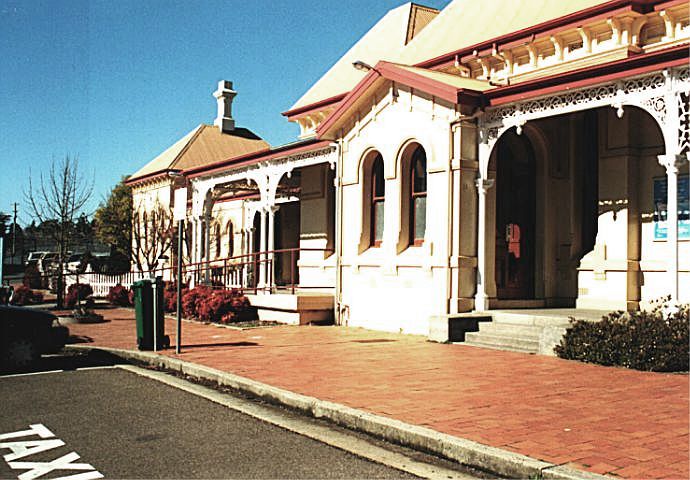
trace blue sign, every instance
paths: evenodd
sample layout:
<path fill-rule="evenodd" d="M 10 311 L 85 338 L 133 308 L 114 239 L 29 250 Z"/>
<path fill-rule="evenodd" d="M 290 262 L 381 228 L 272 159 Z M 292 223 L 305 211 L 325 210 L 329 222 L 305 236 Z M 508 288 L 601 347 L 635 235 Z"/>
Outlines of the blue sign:
<path fill-rule="evenodd" d="M 667 192 L 668 190 L 667 177 L 654 178 L 654 240 L 667 240 Z M 690 240 L 690 176 L 686 175 L 678 175 L 678 238 L 682 240 Z"/>

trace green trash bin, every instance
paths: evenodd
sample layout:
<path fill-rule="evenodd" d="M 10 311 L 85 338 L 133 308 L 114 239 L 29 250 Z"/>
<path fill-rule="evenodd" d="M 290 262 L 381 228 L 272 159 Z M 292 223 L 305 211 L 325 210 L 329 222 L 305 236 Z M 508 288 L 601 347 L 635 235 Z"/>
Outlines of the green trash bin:
<path fill-rule="evenodd" d="M 136 321 L 136 325 L 137 345 L 140 350 L 153 350 L 154 340 L 154 313 L 156 317 L 155 341 L 157 350 L 169 347 L 169 337 L 165 336 L 164 321 L 164 299 L 163 295 L 164 283 L 159 276 L 154 280 L 146 279 L 135 282 L 132 286 L 134 293 L 134 302 Z M 156 307 L 154 310 L 154 301 Z"/>

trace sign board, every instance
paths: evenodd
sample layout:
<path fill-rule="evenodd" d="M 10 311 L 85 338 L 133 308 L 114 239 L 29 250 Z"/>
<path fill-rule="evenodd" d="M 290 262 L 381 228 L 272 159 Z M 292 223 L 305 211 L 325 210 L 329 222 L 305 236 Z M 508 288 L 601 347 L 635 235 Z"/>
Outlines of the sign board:
<path fill-rule="evenodd" d="M 176 221 L 186 220 L 187 201 L 187 188 L 179 188 L 174 191 L 174 197 L 173 220 Z"/>
<path fill-rule="evenodd" d="M 654 186 L 653 190 L 654 200 L 654 240 L 666 240 L 668 232 L 667 223 L 667 192 L 668 190 L 667 177 L 654 178 Z M 678 236 L 679 240 L 690 240 L 690 176 L 686 175 L 678 175 Z"/>

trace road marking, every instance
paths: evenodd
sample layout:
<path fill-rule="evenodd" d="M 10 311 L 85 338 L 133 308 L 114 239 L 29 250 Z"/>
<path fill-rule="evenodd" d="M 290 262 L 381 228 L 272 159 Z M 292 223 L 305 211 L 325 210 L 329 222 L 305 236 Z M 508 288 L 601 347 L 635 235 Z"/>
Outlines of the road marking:
<path fill-rule="evenodd" d="M 27 461 L 17 462 L 16 460 L 38 453 L 61 447 L 65 445 L 63 441 L 55 438 L 54 434 L 42 424 L 31 424 L 29 430 L 24 430 L 0 434 L 0 440 L 6 440 L 37 435 L 45 440 L 16 441 L 0 443 L 0 449 L 10 449 L 12 453 L 4 455 L 4 459 L 12 470 L 28 470 L 18 476 L 18 480 L 34 480 L 56 470 L 79 470 L 87 472 L 59 478 L 61 480 L 98 480 L 104 476 L 89 464 L 85 463 L 73 463 L 81 457 L 74 451 L 48 462 L 35 462 Z"/>
<path fill-rule="evenodd" d="M 423 478 L 436 479 L 441 478 L 466 480 L 477 478 L 468 474 L 455 470 L 433 465 L 419 461 L 401 453 L 393 452 L 358 437 L 332 429 L 326 426 L 317 424 L 312 421 L 289 417 L 256 403 L 219 392 L 213 389 L 192 383 L 174 376 L 161 372 L 144 369 L 130 365 L 119 365 L 120 368 L 193 394 L 247 415 L 358 456 L 411 474 Z"/>
<path fill-rule="evenodd" d="M 34 372 L 26 373 L 14 374 L 4 375 L 0 376 L 0 380 L 2 378 L 9 378 L 18 377 L 31 376 L 42 375 L 46 374 L 61 373 L 65 371 L 63 370 L 52 370 L 48 371 Z"/>
<path fill-rule="evenodd" d="M 84 367 L 74 369 L 77 371 L 95 370 L 112 369 L 118 368 L 118 366 L 116 365 L 106 365 L 104 366 L 100 366 Z"/>

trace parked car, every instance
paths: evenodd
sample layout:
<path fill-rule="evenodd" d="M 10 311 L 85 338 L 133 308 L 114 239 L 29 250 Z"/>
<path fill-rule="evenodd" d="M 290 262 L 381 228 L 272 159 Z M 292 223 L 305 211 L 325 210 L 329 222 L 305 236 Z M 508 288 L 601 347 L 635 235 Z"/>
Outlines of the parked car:
<path fill-rule="evenodd" d="M 54 353 L 64 347 L 69 336 L 69 331 L 67 327 L 60 325 L 57 317 L 49 312 L 41 310 L 15 306 L 0 305 L 0 369 L 13 371 L 26 369 L 39 360 L 41 354 Z"/>
<path fill-rule="evenodd" d="M 25 265 L 35 264 L 39 263 L 38 262 L 44 255 L 50 253 L 46 251 L 35 251 L 29 253 L 26 260 Z"/>
<path fill-rule="evenodd" d="M 64 265 L 64 269 L 69 273 L 80 272 L 83 270 L 82 265 L 85 255 L 82 253 L 77 253 L 70 255 Z"/>

